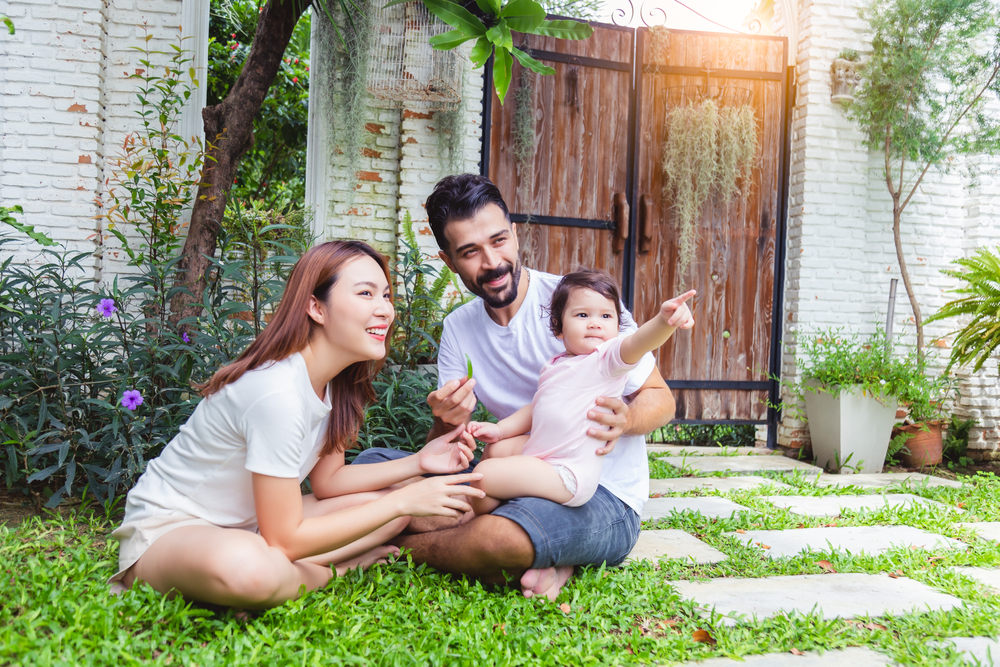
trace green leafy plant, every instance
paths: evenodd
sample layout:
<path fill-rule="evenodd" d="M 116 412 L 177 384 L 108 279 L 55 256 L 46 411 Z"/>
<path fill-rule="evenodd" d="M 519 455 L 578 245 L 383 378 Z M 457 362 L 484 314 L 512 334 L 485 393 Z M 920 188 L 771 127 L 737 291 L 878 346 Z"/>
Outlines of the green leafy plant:
<path fill-rule="evenodd" d="M 970 465 L 973 461 L 966 456 L 971 430 L 978 422 L 974 419 L 963 419 L 955 415 L 951 415 L 943 442 L 942 451 L 943 459 L 948 462 L 949 467 Z"/>
<path fill-rule="evenodd" d="M 928 322 L 958 317 L 968 318 L 968 322 L 955 332 L 955 338 L 949 362 L 949 368 L 955 365 L 973 365 L 974 372 L 979 371 L 1000 347 L 1000 246 L 995 254 L 987 248 L 979 248 L 973 257 L 953 261 L 963 269 L 942 271 L 947 275 L 961 281 L 962 285 L 953 291 L 957 294 L 965 295 L 948 303 L 930 318 Z"/>
<path fill-rule="evenodd" d="M 887 342 L 883 331 L 879 331 L 869 336 L 863 336 L 857 333 L 846 335 L 842 329 L 832 329 L 811 334 L 801 335 L 798 340 L 798 346 L 804 358 L 800 371 L 805 390 L 827 392 L 836 396 L 846 387 L 859 386 L 864 394 L 880 398 L 897 397 L 905 394 L 916 375 L 918 367 L 908 360 L 895 357 L 887 352 Z"/>
<path fill-rule="evenodd" d="M 995 4 L 989 0 L 872 0 L 861 9 L 860 16 L 868 22 L 873 44 L 864 67 L 859 70 L 860 83 L 848 111 L 864 133 L 866 146 L 882 155 L 885 184 L 892 200 L 892 227 L 897 260 L 915 320 L 918 356 L 924 356 L 924 321 L 906 264 L 901 231 L 902 214 L 919 190 L 927 173 L 934 167 L 947 168 L 956 156 L 1000 152 L 1000 115 L 987 110 L 987 105 L 1000 99 L 1000 51 L 996 48 L 1000 35 Z"/>
<path fill-rule="evenodd" d="M 714 425 L 668 424 L 647 435 L 646 441 L 652 443 L 657 442 L 682 444 L 696 446 L 737 447 L 755 447 L 756 434 L 754 425 Z"/>
<path fill-rule="evenodd" d="M 854 49 L 848 48 L 844 48 L 837 54 L 836 58 L 846 60 L 852 62 L 860 62 L 860 54 Z"/>
<path fill-rule="evenodd" d="M 887 449 L 885 461 L 886 465 L 894 466 L 899 464 L 900 460 L 895 457 L 900 454 L 910 454 L 910 450 L 906 447 L 906 443 L 915 435 L 905 431 L 901 431 L 894 435 L 891 439 Z"/>
<path fill-rule="evenodd" d="M 460 4 L 451 0 L 422 0 L 429 11 L 454 29 L 430 38 L 431 46 L 441 50 L 451 50 L 471 40 L 477 40 L 471 51 L 470 57 L 476 68 L 482 67 L 490 57 L 494 55 L 493 84 L 502 106 L 511 82 L 513 59 L 517 58 L 521 65 L 539 74 L 554 74 L 554 69 L 541 63 L 521 49 L 513 45 L 512 32 L 576 40 L 589 38 L 594 29 L 586 23 L 573 20 L 546 20 L 546 10 L 535 0 L 511 0 L 504 5 L 501 0 L 474 0 L 482 16 L 477 16 Z M 395 0 L 386 6 L 400 4 L 410 0 Z"/>

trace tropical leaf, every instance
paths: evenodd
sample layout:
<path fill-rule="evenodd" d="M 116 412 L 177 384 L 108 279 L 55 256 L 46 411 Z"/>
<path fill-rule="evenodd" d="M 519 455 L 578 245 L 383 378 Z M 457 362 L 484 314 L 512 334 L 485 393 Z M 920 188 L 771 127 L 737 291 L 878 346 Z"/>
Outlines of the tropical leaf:
<path fill-rule="evenodd" d="M 470 59 L 474 64 L 475 68 L 482 67 L 493 52 L 493 44 L 484 36 L 480 37 L 472 49 L 470 55 Z"/>
<path fill-rule="evenodd" d="M 955 317 L 969 318 L 966 324 L 956 331 L 949 366 L 972 364 L 975 373 L 1000 349 L 1000 246 L 995 254 L 986 248 L 979 248 L 974 256 L 952 262 L 965 270 L 944 270 L 943 273 L 962 282 L 961 286 L 955 289 L 954 293 L 965 296 L 949 302 L 930 318 L 924 324 Z"/>
<path fill-rule="evenodd" d="M 540 24 L 532 33 L 561 39 L 579 40 L 589 38 L 593 33 L 593 28 L 588 24 L 583 22 L 571 20 L 544 20 Z"/>
<path fill-rule="evenodd" d="M 443 50 L 450 50 L 472 39 L 476 39 L 478 35 L 470 35 L 458 30 L 452 30 L 441 34 L 433 36 L 429 39 L 429 43 L 434 49 Z"/>
<path fill-rule="evenodd" d="M 524 33 L 532 33 L 545 21 L 546 11 L 536 0 L 514 0 L 505 6 L 500 14 L 511 30 Z"/>
<path fill-rule="evenodd" d="M 497 47 L 495 53 L 493 73 L 494 83 L 497 95 L 502 106 L 511 81 L 513 60 L 510 51 L 504 48 Z"/>
<path fill-rule="evenodd" d="M 450 0 L 422 0 L 429 11 L 441 20 L 456 29 L 471 35 L 482 35 L 486 34 L 486 28 L 480 20 L 465 8 Z"/>
<path fill-rule="evenodd" d="M 518 60 L 522 66 L 536 73 L 546 75 L 551 75 L 555 73 L 554 68 L 544 65 L 522 50 L 516 48 L 511 52 Z"/>

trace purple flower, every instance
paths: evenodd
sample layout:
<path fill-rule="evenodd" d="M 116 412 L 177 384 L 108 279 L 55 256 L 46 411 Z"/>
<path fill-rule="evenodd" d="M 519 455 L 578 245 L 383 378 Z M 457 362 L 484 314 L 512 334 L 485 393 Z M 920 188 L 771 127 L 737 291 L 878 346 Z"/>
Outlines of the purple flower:
<path fill-rule="evenodd" d="M 143 403 L 143 398 L 141 394 L 138 390 L 126 390 L 123 395 L 121 402 L 122 406 L 131 411 L 135 410 L 140 405 Z"/>
<path fill-rule="evenodd" d="M 100 315 L 106 318 L 110 318 L 118 310 L 113 299 L 101 299 L 96 309 Z"/>
<path fill-rule="evenodd" d="M 182 336 L 182 340 L 186 343 L 190 343 L 190 339 L 188 333 L 183 331 Z"/>

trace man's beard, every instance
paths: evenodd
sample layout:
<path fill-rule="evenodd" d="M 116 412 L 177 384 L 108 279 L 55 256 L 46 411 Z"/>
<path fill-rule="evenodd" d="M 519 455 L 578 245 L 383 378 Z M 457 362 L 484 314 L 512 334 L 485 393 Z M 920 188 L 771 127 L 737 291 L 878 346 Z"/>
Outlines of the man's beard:
<path fill-rule="evenodd" d="M 482 298 L 487 305 L 495 309 L 505 308 L 515 301 L 517 297 L 521 270 L 521 264 L 519 259 L 515 265 L 507 263 L 477 276 L 475 288 L 467 285 L 473 293 Z M 501 278 L 509 273 L 512 275 L 511 285 L 507 288 L 500 292 L 491 292 L 485 287 L 485 283 Z"/>

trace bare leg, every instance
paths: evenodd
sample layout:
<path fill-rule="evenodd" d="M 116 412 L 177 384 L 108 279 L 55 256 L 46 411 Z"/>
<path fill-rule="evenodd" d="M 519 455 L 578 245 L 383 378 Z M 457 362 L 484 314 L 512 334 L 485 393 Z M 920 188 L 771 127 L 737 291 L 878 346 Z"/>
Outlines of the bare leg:
<path fill-rule="evenodd" d="M 481 462 L 475 471 L 484 474 L 483 478 L 472 485 L 485 491 L 487 496 L 481 499 L 470 499 L 477 516 L 491 512 L 499 506 L 500 500 L 528 496 L 539 497 L 561 503 L 567 502 L 574 496 L 566 488 L 559 474 L 554 467 L 542 460 L 531 456 L 511 456 L 502 458 L 494 458 Z"/>
<path fill-rule="evenodd" d="M 338 563 L 338 575 L 353 567 L 365 567 L 381 560 L 398 548 L 378 546 L 404 528 L 409 517 L 403 517 L 387 524 L 364 538 L 339 549 L 307 559 L 291 562 L 280 550 L 270 547 L 260 535 L 245 530 L 207 526 L 185 526 L 169 532 L 156 540 L 126 574 L 123 583 L 128 588 L 137 580 L 145 581 L 163 594 L 178 592 L 187 598 L 224 606 L 257 609 L 273 607 L 299 595 L 300 589 L 311 590 L 326 585 L 333 576 L 330 564 Z M 304 516 L 312 516 L 333 512 L 370 501 L 382 493 L 373 492 L 318 501 L 312 496 L 304 496 Z"/>

